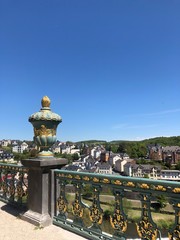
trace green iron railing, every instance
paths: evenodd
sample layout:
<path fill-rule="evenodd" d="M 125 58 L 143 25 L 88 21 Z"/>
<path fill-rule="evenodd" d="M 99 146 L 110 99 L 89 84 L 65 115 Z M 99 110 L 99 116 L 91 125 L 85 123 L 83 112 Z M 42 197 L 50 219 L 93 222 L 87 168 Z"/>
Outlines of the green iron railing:
<path fill-rule="evenodd" d="M 17 206 L 25 207 L 27 202 L 27 195 L 28 181 L 27 177 L 28 175 L 28 171 L 25 167 L 13 164 L 6 164 L 0 163 L 0 200 L 10 203 Z"/>
<path fill-rule="evenodd" d="M 160 239 L 162 229 L 159 229 L 158 225 L 153 219 L 152 214 L 162 215 L 159 211 L 158 214 L 152 207 L 152 203 L 156 201 L 159 196 L 163 196 L 169 202 L 168 205 L 172 210 L 170 213 L 173 220 L 172 226 L 165 231 L 170 240 L 180 240 L 180 184 L 176 182 L 127 177 L 75 172 L 71 171 L 55 170 L 55 179 L 56 185 L 55 198 L 56 206 L 55 215 L 53 219 L 54 224 L 76 233 L 85 237 L 88 239 L 102 239 L 106 240 L 134 238 L 131 235 L 133 231 L 132 223 L 134 225 L 136 233 L 133 235 L 144 240 L 151 240 Z M 130 200 L 131 204 L 131 207 L 125 206 L 126 200 L 131 193 L 135 193 L 139 200 L 140 208 L 134 207 L 134 201 Z M 132 211 L 141 213 L 135 223 L 131 222 L 128 213 L 130 207 Z M 84 198 L 86 186 L 89 186 L 92 191 L 92 197 Z M 113 208 L 108 217 L 107 215 L 108 209 L 112 209 Z M 101 201 L 103 194 L 107 194 L 104 197 L 105 201 Z M 167 216 L 167 211 L 164 211 L 164 216 Z M 106 227 L 102 226 L 105 221 L 106 223 Z"/>

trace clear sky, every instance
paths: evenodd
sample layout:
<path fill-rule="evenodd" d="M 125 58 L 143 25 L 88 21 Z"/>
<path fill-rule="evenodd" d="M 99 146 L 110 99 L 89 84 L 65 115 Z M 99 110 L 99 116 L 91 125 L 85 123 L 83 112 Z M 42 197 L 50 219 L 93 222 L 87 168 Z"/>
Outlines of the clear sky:
<path fill-rule="evenodd" d="M 0 119 L 0 139 L 10 139 L 33 140 L 33 130 L 28 118 L 31 114 L 40 110 L 42 97 L 46 95 L 51 99 L 51 110 L 62 116 L 63 122 L 58 126 L 57 137 L 59 141 L 76 141 L 93 139 L 110 140 L 137 140 L 159 136 L 180 136 L 180 0 L 174 0 L 37 0 L 24 1 L 20 0 L 0 0 Z"/>

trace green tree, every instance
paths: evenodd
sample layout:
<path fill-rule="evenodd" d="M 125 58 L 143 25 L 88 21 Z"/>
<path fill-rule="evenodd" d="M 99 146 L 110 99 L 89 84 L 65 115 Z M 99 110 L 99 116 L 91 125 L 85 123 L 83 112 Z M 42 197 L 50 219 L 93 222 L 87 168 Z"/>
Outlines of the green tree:
<path fill-rule="evenodd" d="M 167 203 L 168 202 L 166 197 L 163 195 L 160 195 L 156 196 L 156 202 L 151 203 L 151 207 L 155 209 L 155 211 L 159 212 L 160 210 L 161 209 L 165 207 L 166 207 Z"/>
<path fill-rule="evenodd" d="M 136 148 L 132 148 L 130 155 L 131 158 L 138 158 L 137 152 Z"/>
<path fill-rule="evenodd" d="M 74 153 L 73 155 L 72 153 L 72 160 L 75 161 L 79 159 L 79 154 L 78 153 Z"/>
<path fill-rule="evenodd" d="M 168 202 L 166 197 L 163 195 L 158 195 L 157 197 L 157 201 L 160 205 L 161 209 L 162 208 L 166 207 L 167 203 Z"/>
<path fill-rule="evenodd" d="M 107 208 L 104 212 L 104 216 L 103 214 L 105 220 L 109 220 L 111 215 L 113 214 L 113 211 L 108 209 Z"/>
<path fill-rule="evenodd" d="M 30 154 L 26 152 L 24 153 L 13 153 L 14 157 L 14 160 L 19 161 L 24 159 L 28 159 L 30 155 Z"/>
<path fill-rule="evenodd" d="M 177 169 L 175 170 L 180 170 L 180 162 L 178 162 L 175 168 Z"/>
<path fill-rule="evenodd" d="M 72 163 L 73 161 L 73 159 L 72 154 L 62 153 L 64 154 L 60 153 L 55 153 L 55 157 L 60 158 L 64 158 L 68 160 L 68 164 Z"/>
<path fill-rule="evenodd" d="M 143 144 L 137 144 L 137 154 L 139 158 L 145 157 L 147 154 L 147 147 Z"/>
<path fill-rule="evenodd" d="M 93 193 L 93 190 L 92 185 L 88 184 L 85 184 L 83 188 L 83 196 L 87 198 L 91 198 Z"/>
<path fill-rule="evenodd" d="M 148 174 L 144 174 L 144 178 L 149 178 Z"/>
<path fill-rule="evenodd" d="M 111 150 L 113 153 L 117 153 L 118 146 L 114 144 L 112 145 L 111 146 Z"/>
<path fill-rule="evenodd" d="M 117 152 L 122 153 L 126 153 L 126 146 L 125 142 L 121 142 L 123 143 L 120 143 L 117 149 Z"/>
<path fill-rule="evenodd" d="M 7 146 L 8 147 L 2 147 L 2 148 L 5 152 L 9 153 L 13 152 L 11 151 L 11 147 Z"/>

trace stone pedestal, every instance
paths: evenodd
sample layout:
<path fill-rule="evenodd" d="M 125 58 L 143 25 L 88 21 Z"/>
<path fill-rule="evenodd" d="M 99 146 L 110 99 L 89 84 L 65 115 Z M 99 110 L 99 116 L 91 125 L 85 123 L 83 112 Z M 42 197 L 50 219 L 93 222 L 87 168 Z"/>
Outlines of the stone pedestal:
<path fill-rule="evenodd" d="M 37 226 L 42 226 L 44 227 L 50 225 L 52 222 L 52 216 L 54 213 L 54 188 L 55 190 L 54 182 L 53 169 L 60 169 L 67 164 L 68 161 L 65 159 L 58 159 L 54 158 L 40 159 L 29 159 L 21 161 L 23 165 L 29 169 L 28 176 L 28 211 L 21 215 L 21 218 Z"/>

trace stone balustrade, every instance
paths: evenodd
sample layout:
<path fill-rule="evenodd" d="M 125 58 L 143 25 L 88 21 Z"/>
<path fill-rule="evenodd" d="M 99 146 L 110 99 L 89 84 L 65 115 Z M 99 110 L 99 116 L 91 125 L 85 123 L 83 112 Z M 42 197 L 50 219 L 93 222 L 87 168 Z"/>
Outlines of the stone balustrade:
<path fill-rule="evenodd" d="M 101 239 L 108 240 L 112 239 L 119 240 L 139 238 L 145 240 L 152 240 L 164 238 L 175 240 L 180 239 L 180 189 L 179 182 L 156 180 L 141 178 L 125 177 L 117 175 L 108 175 L 59 170 L 66 163 L 66 159 L 52 160 L 32 159 L 22 161 L 25 167 L 12 164 L 0 164 L 0 200 L 20 207 L 24 206 L 28 210 L 20 217 L 36 225 L 46 226 L 52 223 L 65 229 L 80 235 L 88 239 Z M 164 228 L 160 223 L 164 220 Z"/>

